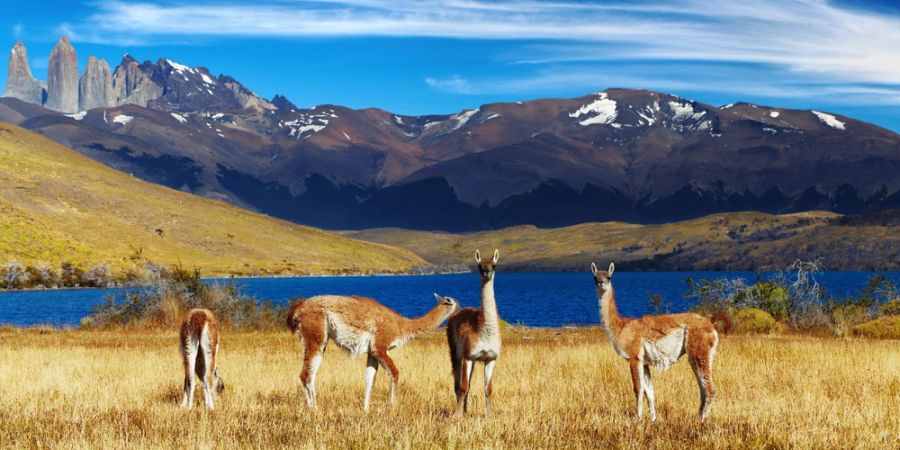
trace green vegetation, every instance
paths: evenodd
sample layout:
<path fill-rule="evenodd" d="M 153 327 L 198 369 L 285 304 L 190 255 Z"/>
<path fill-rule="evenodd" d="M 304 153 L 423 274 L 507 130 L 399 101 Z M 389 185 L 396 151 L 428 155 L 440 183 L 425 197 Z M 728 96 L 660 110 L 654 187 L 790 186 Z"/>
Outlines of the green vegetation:
<path fill-rule="evenodd" d="M 882 274 L 872 275 L 861 290 L 854 296 L 840 299 L 831 297 L 825 289 L 818 284 L 815 277 L 822 272 L 821 261 L 805 262 L 798 260 L 773 280 L 759 280 L 748 286 L 742 278 L 727 278 L 695 280 L 688 278 L 689 291 L 684 296 L 692 301 L 695 311 L 733 325 L 733 332 L 765 333 L 789 329 L 793 331 L 841 336 L 851 334 L 860 335 L 859 326 L 881 316 L 889 317 L 900 311 L 900 300 L 894 300 L 898 293 L 893 283 Z M 884 321 L 865 329 L 882 330 L 878 327 L 890 326 L 892 322 Z M 872 336 L 880 335 L 889 336 L 890 332 L 873 331 Z"/>
<path fill-rule="evenodd" d="M 15 260 L 22 268 L 59 268 L 65 263 L 86 270 L 105 263 L 113 275 L 122 276 L 130 272 L 140 272 L 146 264 L 174 265 L 180 262 L 189 267 L 199 267 L 206 275 L 323 274 L 349 274 L 410 271 L 426 263 L 409 250 L 350 239 L 244 210 L 222 202 L 196 196 L 143 181 L 105 166 L 32 132 L 0 122 L 0 217 L 0 264 Z"/>

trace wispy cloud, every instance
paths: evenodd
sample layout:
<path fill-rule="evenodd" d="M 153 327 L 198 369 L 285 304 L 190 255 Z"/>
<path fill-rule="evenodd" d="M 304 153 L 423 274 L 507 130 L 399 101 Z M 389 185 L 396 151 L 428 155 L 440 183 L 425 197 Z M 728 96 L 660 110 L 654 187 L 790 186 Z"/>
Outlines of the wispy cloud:
<path fill-rule="evenodd" d="M 481 93 L 473 90 L 468 79 L 463 78 L 458 75 L 454 75 L 450 77 L 442 79 L 438 79 L 429 77 L 425 79 L 426 83 L 432 88 L 438 91 L 457 94 L 472 94 Z"/>
<path fill-rule="evenodd" d="M 13 37 L 18 40 L 22 38 L 24 30 L 24 26 L 20 23 L 18 23 L 13 26 L 12 33 L 13 31 Z"/>
<path fill-rule="evenodd" d="M 184 5 L 106 0 L 96 3 L 97 10 L 83 22 L 67 24 L 65 29 L 77 40 L 136 44 L 189 37 L 256 36 L 260 37 L 357 36 L 407 36 L 520 41 L 515 51 L 507 55 L 507 63 L 548 67 L 552 65 L 625 61 L 656 62 L 747 63 L 772 67 L 771 74 L 805 82 L 801 93 L 817 92 L 815 86 L 832 82 L 846 91 L 887 90 L 886 99 L 896 99 L 900 78 L 900 17 L 889 13 L 844 7 L 822 0 L 762 0 L 751 2 L 709 2 L 701 0 L 673 0 L 659 4 L 623 2 L 567 2 L 455 0 L 447 2 L 400 0 L 339 0 L 211 3 Z M 461 76 L 428 79 L 425 83 L 437 90 L 471 95 L 494 86 L 504 91 L 583 75 L 541 72 L 512 83 L 493 83 L 489 80 L 468 80 Z M 736 80 L 732 85 L 757 84 L 760 89 L 791 89 L 779 81 Z M 685 82 L 659 76 L 669 86 Z M 725 80 L 717 87 L 731 90 Z"/>

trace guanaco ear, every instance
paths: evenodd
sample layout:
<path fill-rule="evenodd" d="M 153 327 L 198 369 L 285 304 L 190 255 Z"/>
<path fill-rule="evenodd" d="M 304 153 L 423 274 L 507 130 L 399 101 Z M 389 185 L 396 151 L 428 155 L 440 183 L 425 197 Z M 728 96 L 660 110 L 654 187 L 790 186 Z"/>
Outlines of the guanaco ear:
<path fill-rule="evenodd" d="M 493 257 L 493 263 L 495 264 L 498 262 L 499 258 L 499 249 L 495 249 L 495 251 Z"/>
<path fill-rule="evenodd" d="M 596 276 L 598 272 L 598 269 L 595 263 L 593 261 L 591 264 L 591 268 L 592 274 Z"/>
<path fill-rule="evenodd" d="M 611 262 L 608 271 L 608 275 L 611 277 L 615 269 L 615 267 L 613 262 Z"/>
<path fill-rule="evenodd" d="M 481 258 L 480 250 L 476 249 L 475 254 L 475 259 L 476 263 L 480 264 L 482 259 Z"/>

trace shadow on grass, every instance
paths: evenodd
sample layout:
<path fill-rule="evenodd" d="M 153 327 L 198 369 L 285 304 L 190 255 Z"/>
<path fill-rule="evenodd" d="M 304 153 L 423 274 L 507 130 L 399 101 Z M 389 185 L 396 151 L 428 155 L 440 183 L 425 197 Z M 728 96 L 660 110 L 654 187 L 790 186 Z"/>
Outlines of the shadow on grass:
<path fill-rule="evenodd" d="M 159 404 L 166 405 L 179 406 L 182 400 L 183 393 L 182 386 L 170 384 L 159 390 L 158 390 L 154 396 L 154 401 Z M 195 393 L 195 401 L 196 399 L 196 391 Z"/>

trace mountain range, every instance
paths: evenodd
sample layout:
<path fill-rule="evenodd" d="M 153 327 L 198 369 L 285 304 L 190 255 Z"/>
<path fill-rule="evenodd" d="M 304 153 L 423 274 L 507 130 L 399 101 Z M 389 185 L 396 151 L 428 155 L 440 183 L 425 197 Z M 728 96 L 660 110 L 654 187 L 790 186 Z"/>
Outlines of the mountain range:
<path fill-rule="evenodd" d="M 127 54 L 114 69 L 93 57 L 79 83 L 77 112 L 72 110 L 71 88 L 61 97 L 69 107 L 51 110 L 54 86 L 31 78 L 23 43 L 12 50 L 6 96 L 0 100 L 0 119 L 33 130 L 105 164 L 145 180 L 221 200 L 292 221 L 330 229 L 386 227 L 455 231 L 485 230 L 522 224 L 557 227 L 592 221 L 618 220 L 639 223 L 657 223 L 694 218 L 717 212 L 754 210 L 771 213 L 823 210 L 849 214 L 900 207 L 900 134 L 838 114 L 739 103 L 717 107 L 666 93 L 616 88 L 571 99 L 547 99 L 489 104 L 452 114 L 409 116 L 374 108 L 354 109 L 332 104 L 301 109 L 281 95 L 266 101 L 233 78 L 165 59 L 139 62 Z M 50 74 L 63 71 L 71 82 L 71 67 L 56 70 L 51 56 Z M 59 53 L 69 58 L 70 43 L 61 41 Z"/>

